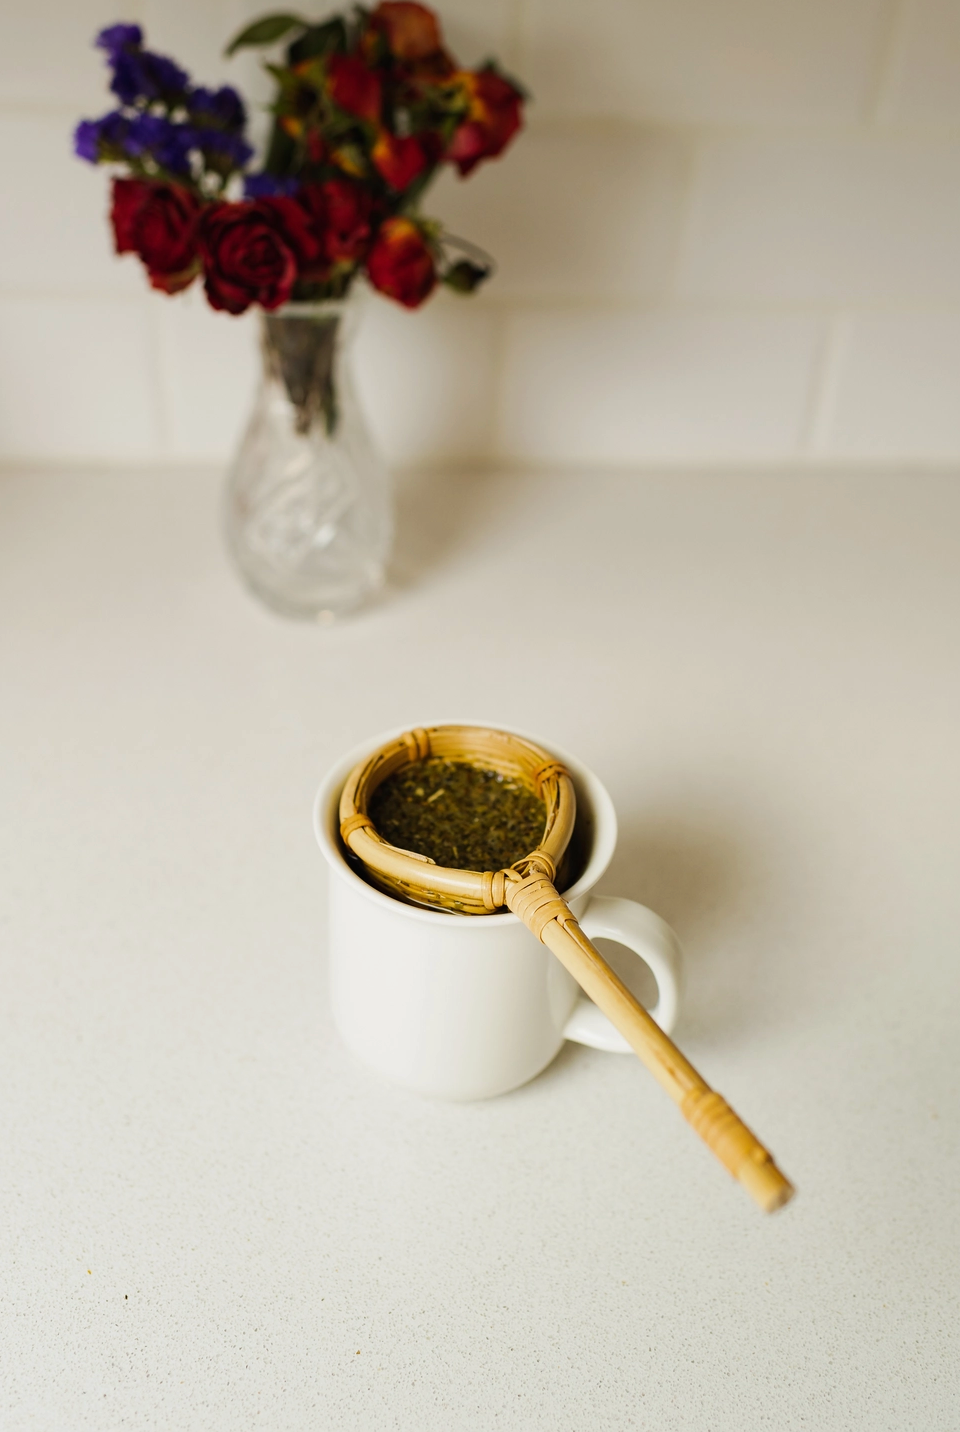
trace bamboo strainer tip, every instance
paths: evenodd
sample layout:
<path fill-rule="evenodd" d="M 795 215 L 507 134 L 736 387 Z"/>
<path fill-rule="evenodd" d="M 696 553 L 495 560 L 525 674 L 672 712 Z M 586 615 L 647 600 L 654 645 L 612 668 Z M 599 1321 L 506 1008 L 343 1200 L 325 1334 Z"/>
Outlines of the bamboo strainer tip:
<path fill-rule="evenodd" d="M 485 915 L 507 906 L 552 951 L 617 1028 L 715 1155 L 767 1213 L 788 1203 L 795 1192 L 766 1149 L 717 1092 L 713 1091 L 608 965 L 584 933 L 555 886 L 575 827 L 576 799 L 570 772 L 546 750 L 523 738 L 492 728 L 449 725 L 411 729 L 380 747 L 351 770 L 340 796 L 340 837 L 364 866 L 368 877 L 385 892 L 412 903 L 468 915 Z M 496 771 L 526 784 L 544 802 L 544 829 L 537 848 L 501 871 L 473 871 L 440 866 L 424 856 L 397 848 L 380 837 L 369 814 L 369 800 L 381 782 L 406 765 L 432 756 Z"/>

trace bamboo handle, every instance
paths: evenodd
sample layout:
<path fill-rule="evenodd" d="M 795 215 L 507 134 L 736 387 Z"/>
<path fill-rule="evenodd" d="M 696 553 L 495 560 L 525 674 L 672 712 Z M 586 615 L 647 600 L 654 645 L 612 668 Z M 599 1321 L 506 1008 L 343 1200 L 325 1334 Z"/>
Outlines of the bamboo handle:
<path fill-rule="evenodd" d="M 549 880 L 535 869 L 528 876 L 506 883 L 506 904 L 560 960 L 584 990 L 629 1042 L 634 1051 L 679 1107 L 690 1124 L 734 1178 L 740 1182 L 765 1212 L 774 1212 L 789 1201 L 795 1189 L 776 1166 L 769 1152 L 718 1093 L 714 1092 L 603 959 Z"/>

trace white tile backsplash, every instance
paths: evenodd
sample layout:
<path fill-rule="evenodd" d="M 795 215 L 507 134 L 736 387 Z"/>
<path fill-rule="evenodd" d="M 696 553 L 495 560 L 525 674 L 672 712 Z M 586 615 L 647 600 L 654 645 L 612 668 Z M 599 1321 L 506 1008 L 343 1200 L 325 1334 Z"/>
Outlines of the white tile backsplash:
<path fill-rule="evenodd" d="M 198 285 L 189 291 L 154 306 L 154 320 L 157 325 L 169 454 L 176 459 L 223 461 L 230 455 L 240 436 L 252 400 L 258 368 L 256 345 L 256 317 L 253 312 L 238 318 L 211 310 Z"/>
<path fill-rule="evenodd" d="M 224 51 L 227 44 L 252 15 L 261 13 L 261 7 L 243 7 L 234 0 L 153 0 L 141 0 L 147 43 L 153 49 L 173 57 L 188 71 L 195 82 L 206 84 L 237 83 L 239 58 L 226 59 Z"/>
<path fill-rule="evenodd" d="M 908 0 L 903 4 L 899 46 L 890 66 L 888 84 L 881 98 L 880 116 L 891 123 L 924 124 L 941 122 L 955 125 L 960 123 L 960 4 L 955 0 Z"/>
<path fill-rule="evenodd" d="M 471 298 L 444 294 L 433 300 L 426 309 L 413 314 L 377 296 L 369 295 L 357 343 L 356 364 L 359 393 L 380 446 L 394 461 L 408 464 L 483 460 L 491 454 L 495 383 L 498 349 L 498 315 Z"/>
<path fill-rule="evenodd" d="M 835 377 L 818 430 L 817 454 L 825 458 L 870 461 L 956 461 L 960 443 L 960 313 L 917 313 L 861 314 L 843 321 Z"/>
<path fill-rule="evenodd" d="M 690 227 L 681 268 L 681 292 L 688 298 L 730 301 L 907 301 L 935 297 L 960 300 L 960 138 L 865 137 L 801 138 L 765 135 L 717 138 L 706 141 L 700 163 Z"/>
<path fill-rule="evenodd" d="M 495 256 L 497 274 L 480 298 L 437 297 L 418 314 L 372 299 L 358 346 L 359 381 L 378 437 L 394 463 L 557 462 L 960 461 L 960 0 L 590 0 L 451 0 L 439 6 L 451 47 L 467 65 L 495 54 L 533 90 L 528 126 L 506 157 L 464 182 L 445 176 L 423 207 Z M 181 60 L 200 81 L 238 83 L 257 115 L 270 90 L 256 54 L 225 60 L 226 40 L 264 7 L 262 0 L 131 0 L 120 9 L 97 0 L 34 0 L 5 19 L 0 47 L 0 165 L 5 203 L 0 231 L 0 459 L 225 460 L 245 417 L 256 368 L 254 325 L 210 313 L 199 290 L 174 300 L 148 292 L 137 260 L 114 258 L 106 219 L 108 176 L 70 157 L 74 122 L 110 107 L 102 58 L 91 46 L 97 28 L 119 18 L 144 22 L 150 43 Z"/>
<path fill-rule="evenodd" d="M 474 66 L 491 57 L 497 57 L 505 66 L 515 65 L 519 60 L 516 50 L 516 19 L 517 5 L 511 0 L 449 0 L 434 7 L 440 15 L 444 39 L 449 49 L 459 63 L 468 66 Z"/>
<path fill-rule="evenodd" d="M 146 299 L 120 300 L 66 298 L 0 297 L 0 431 L 5 455 L 12 458 L 63 459 L 153 460 L 163 452 L 157 374 Z"/>
<path fill-rule="evenodd" d="M 503 458 L 546 463 L 640 463 L 756 460 L 798 455 L 807 397 L 823 331 L 820 321 L 806 316 L 668 311 L 595 313 L 575 311 L 519 312 L 508 319 L 500 399 L 500 451 Z"/>
<path fill-rule="evenodd" d="M 119 261 L 115 255 L 108 217 L 109 188 L 104 171 L 77 160 L 72 154 L 72 126 L 65 112 L 0 111 L 0 167 L 4 184 L 4 212 L 0 230 L 0 288 L 68 293 L 95 290 L 141 296 L 144 286 L 140 262 L 130 255 Z"/>
<path fill-rule="evenodd" d="M 595 132 L 566 127 L 530 130 L 506 163 L 489 165 L 466 180 L 444 175 L 428 204 L 452 232 L 466 236 L 495 255 L 498 271 L 490 292 L 499 300 L 515 298 L 648 297 L 663 294 L 671 281 L 689 179 L 691 145 L 681 136 L 670 132 Z"/>
<path fill-rule="evenodd" d="M 589 0 L 529 0 L 529 75 L 532 88 L 546 110 L 560 114 L 629 116 L 659 122 L 738 124 L 855 122 L 864 115 L 884 39 L 888 6 L 884 0 Z"/>
<path fill-rule="evenodd" d="M 139 0 L 126 0 L 118 6 L 117 0 L 27 0 L 27 4 L 9 0 L 4 5 L 0 30 L 0 102 L 21 102 L 32 106 L 45 103 L 68 108 L 78 105 L 84 114 L 97 115 L 112 107 L 106 89 L 106 69 L 102 53 L 92 48 L 96 32 L 119 18 L 129 21 L 141 20 L 143 7 Z"/>

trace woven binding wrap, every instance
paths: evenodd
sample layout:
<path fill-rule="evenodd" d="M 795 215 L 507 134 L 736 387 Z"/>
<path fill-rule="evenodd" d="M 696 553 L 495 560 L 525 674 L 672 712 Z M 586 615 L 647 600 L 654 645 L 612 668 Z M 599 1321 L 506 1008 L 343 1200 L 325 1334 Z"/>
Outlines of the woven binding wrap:
<path fill-rule="evenodd" d="M 542 874 L 536 872 L 510 882 L 508 873 L 506 904 L 543 943 L 543 930 L 553 920 L 565 926 L 576 923 L 567 904 L 558 894 L 552 882 Z"/>
<path fill-rule="evenodd" d="M 372 820 L 366 815 L 362 813 L 356 813 L 343 820 L 340 825 L 340 834 L 343 842 L 349 844 L 349 836 L 359 829 L 375 830 Z"/>
<path fill-rule="evenodd" d="M 532 780 L 537 793 L 542 796 L 544 783 L 552 779 L 558 779 L 562 777 L 569 779 L 569 773 L 564 765 L 554 760 L 550 760 L 537 768 L 532 774 Z"/>
<path fill-rule="evenodd" d="M 425 759 L 431 754 L 431 744 L 429 734 L 422 728 L 415 728 L 409 732 L 405 733 L 402 739 L 410 752 L 410 762 Z"/>

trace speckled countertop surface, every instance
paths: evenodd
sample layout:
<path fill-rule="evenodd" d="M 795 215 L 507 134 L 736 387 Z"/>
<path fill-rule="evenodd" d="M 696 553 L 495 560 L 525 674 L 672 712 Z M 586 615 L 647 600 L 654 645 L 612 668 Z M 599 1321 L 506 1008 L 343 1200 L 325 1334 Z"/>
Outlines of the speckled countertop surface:
<path fill-rule="evenodd" d="M 457 1432 L 461 1429 L 952 1432 L 960 1425 L 960 1170 L 957 981 L 960 916 L 960 482 L 949 475 L 699 475 L 441 479 L 406 484 L 395 585 L 379 608 L 330 630 L 283 624 L 237 588 L 219 547 L 212 473 L 71 473 L 0 478 L 0 1228 L 0 1424 L 6 1432 L 109 1432 L 121 1428 Z M 637 1062 L 568 1045 L 548 1072 L 514 1095 L 471 1107 L 427 1103 L 381 1083 L 343 1053 L 331 1029 L 324 981 L 324 877 L 308 819 L 318 777 L 343 750 L 383 728 L 457 711 L 503 719 L 578 753 L 610 787 L 621 818 L 621 847 L 603 889 L 641 899 L 673 922 L 688 948 L 688 998 L 677 1041 L 773 1148 L 801 1192 L 787 1211 L 766 1221 L 716 1166 Z M 540 628 L 535 662 L 517 633 L 530 621 Z"/>

